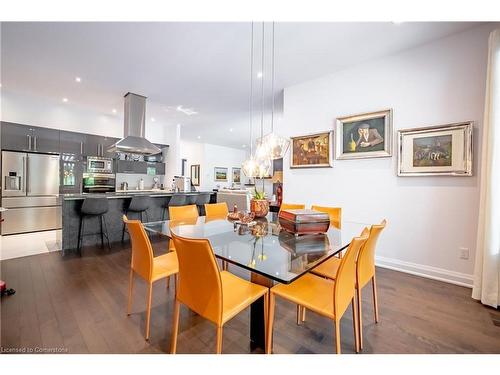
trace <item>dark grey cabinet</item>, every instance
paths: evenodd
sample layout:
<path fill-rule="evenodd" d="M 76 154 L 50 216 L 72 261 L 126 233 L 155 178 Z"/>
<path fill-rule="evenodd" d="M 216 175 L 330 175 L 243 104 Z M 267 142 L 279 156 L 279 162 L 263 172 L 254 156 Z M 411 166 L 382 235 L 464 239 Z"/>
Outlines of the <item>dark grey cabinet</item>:
<path fill-rule="evenodd" d="M 114 152 L 108 152 L 107 149 L 120 140 L 118 138 L 108 137 L 101 137 L 101 144 L 102 156 L 110 158 L 114 158 L 117 154 Z"/>
<path fill-rule="evenodd" d="M 84 146 L 84 150 L 83 154 L 86 156 L 96 156 L 113 158 L 115 155 L 115 153 L 111 153 L 106 150 L 119 140 L 116 138 L 110 137 L 106 137 L 95 135 L 86 135 Z"/>
<path fill-rule="evenodd" d="M 136 161 L 124 160 L 118 160 L 117 163 L 116 173 L 142 174 L 146 174 L 147 172 L 147 163 L 145 162 Z"/>
<path fill-rule="evenodd" d="M 60 149 L 59 130 L 39 127 L 32 127 L 14 123 L 2 122 L 2 142 L 1 147 L 5 150 L 34 152 L 53 153 L 59 153 Z"/>
<path fill-rule="evenodd" d="M 47 128 L 33 127 L 32 138 L 32 151 L 36 152 L 51 153 L 60 153 L 60 132 L 61 131 Z"/>
<path fill-rule="evenodd" d="M 33 146 L 33 141 L 32 137 L 33 133 L 33 128 L 26 126 L 18 124 L 6 122 L 2 122 L 2 126 L 1 147 L 3 150 L 22 151 L 31 151 Z"/>
<path fill-rule="evenodd" d="M 64 153 L 76 155 L 80 157 L 82 156 L 86 138 L 85 134 L 73 132 L 65 131 L 60 131 L 60 147 L 61 153 Z"/>

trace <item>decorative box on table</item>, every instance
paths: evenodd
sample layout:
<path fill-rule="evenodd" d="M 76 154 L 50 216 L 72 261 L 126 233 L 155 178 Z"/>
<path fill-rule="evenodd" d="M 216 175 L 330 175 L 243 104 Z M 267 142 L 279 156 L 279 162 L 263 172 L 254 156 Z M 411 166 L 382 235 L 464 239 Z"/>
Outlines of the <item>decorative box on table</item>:
<path fill-rule="evenodd" d="M 314 234 L 324 233 L 328 231 L 330 224 L 329 214 L 309 209 L 291 209 L 289 210 L 282 210 L 279 214 L 279 223 L 283 229 L 295 235 Z"/>

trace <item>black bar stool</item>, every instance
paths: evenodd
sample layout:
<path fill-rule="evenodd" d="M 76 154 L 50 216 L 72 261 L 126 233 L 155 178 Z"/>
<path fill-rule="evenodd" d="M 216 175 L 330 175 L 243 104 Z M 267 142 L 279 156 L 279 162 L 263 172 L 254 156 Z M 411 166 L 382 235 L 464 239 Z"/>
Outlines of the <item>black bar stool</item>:
<path fill-rule="evenodd" d="M 196 202 L 195 202 L 198 208 L 199 212 L 201 216 L 205 216 L 205 209 L 204 205 L 210 202 L 210 194 L 208 193 L 206 194 L 200 194 L 196 196 Z"/>
<path fill-rule="evenodd" d="M 174 194 L 169 201 L 165 205 L 163 208 L 162 213 L 162 220 L 165 220 L 165 214 L 169 206 L 183 206 L 187 204 L 187 199 L 186 195 L 180 194 Z"/>
<path fill-rule="evenodd" d="M 99 198 L 88 197 L 84 199 L 81 209 L 80 214 L 80 223 L 79 227 L 78 238 L 77 250 L 80 256 L 81 254 L 81 248 L 83 240 L 83 236 L 97 234 L 95 233 L 84 233 L 84 225 L 85 219 L 94 217 L 99 218 L 100 224 L 101 247 L 104 247 L 104 237 L 106 237 L 108 248 L 111 249 L 108 236 L 107 227 L 104 215 L 108 212 L 109 208 L 108 199 L 99 197 Z"/>
<path fill-rule="evenodd" d="M 125 212 L 126 216 L 130 213 L 134 213 L 140 216 L 140 221 L 144 223 L 145 222 L 149 222 L 149 218 L 148 215 L 147 210 L 150 206 L 150 197 L 146 196 L 134 196 L 131 200 L 128 207 Z M 126 226 L 124 222 L 122 232 L 122 242 L 124 241 L 124 237 L 126 230 Z M 146 221 L 144 221 L 144 214 L 146 218 Z"/>

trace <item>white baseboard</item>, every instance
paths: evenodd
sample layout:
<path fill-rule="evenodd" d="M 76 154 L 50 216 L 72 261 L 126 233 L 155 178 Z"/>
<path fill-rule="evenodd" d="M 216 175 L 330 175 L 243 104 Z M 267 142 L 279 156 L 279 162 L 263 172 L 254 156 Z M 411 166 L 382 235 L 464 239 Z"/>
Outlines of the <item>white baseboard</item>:
<path fill-rule="evenodd" d="M 375 263 L 376 261 L 376 266 L 394 270 L 414 275 L 449 283 L 466 287 L 472 288 L 473 284 L 473 275 L 466 274 L 435 267 L 403 261 L 395 259 L 378 256 L 376 256 Z"/>

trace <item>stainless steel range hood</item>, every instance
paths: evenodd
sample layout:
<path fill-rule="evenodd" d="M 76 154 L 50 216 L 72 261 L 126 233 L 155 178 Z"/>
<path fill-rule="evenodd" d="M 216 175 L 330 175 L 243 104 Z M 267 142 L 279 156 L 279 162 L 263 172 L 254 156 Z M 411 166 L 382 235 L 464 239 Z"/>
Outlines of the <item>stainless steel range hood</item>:
<path fill-rule="evenodd" d="M 158 154 L 162 150 L 154 145 L 145 138 L 146 97 L 129 92 L 124 97 L 124 138 L 119 141 L 109 148 L 108 151 L 113 152 L 118 152 L 138 154 L 149 155 Z"/>

